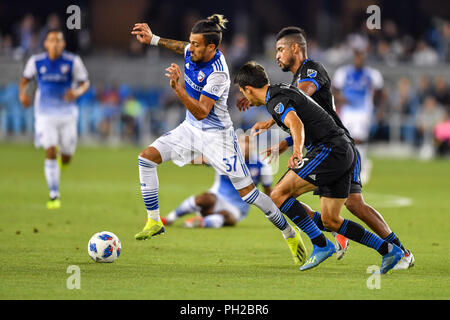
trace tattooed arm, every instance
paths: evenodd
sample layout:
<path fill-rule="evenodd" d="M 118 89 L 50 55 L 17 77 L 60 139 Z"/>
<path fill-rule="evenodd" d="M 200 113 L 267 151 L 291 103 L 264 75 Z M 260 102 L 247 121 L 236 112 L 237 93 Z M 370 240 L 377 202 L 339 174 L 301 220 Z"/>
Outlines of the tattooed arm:
<path fill-rule="evenodd" d="M 131 34 L 136 36 L 138 41 L 144 44 L 150 45 L 153 37 L 156 37 L 152 32 L 148 25 L 145 23 L 136 23 Z M 184 55 L 185 49 L 189 43 L 184 41 L 173 40 L 171 39 L 159 38 L 157 44 L 159 47 L 163 47 L 168 49 L 176 53 Z"/>

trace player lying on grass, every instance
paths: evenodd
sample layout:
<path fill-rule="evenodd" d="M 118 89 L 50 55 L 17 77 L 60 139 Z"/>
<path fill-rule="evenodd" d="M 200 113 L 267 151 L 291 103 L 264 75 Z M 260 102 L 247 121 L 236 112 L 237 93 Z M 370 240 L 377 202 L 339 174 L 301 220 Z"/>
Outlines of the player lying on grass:
<path fill-rule="evenodd" d="M 246 217 L 250 207 L 248 203 L 244 202 L 228 177 L 216 172 L 213 186 L 207 191 L 199 195 L 191 196 L 183 201 L 174 211 L 170 212 L 167 216 L 162 218 L 163 224 L 168 225 L 173 224 L 177 219 L 187 214 L 196 212 L 198 215 L 191 219 L 185 220 L 184 226 L 190 228 L 198 227 L 213 228 L 219 228 L 223 226 L 233 226 Z M 265 194 L 270 195 L 272 188 L 272 167 L 265 162 L 260 160 L 250 143 L 250 136 L 242 135 L 238 137 L 240 147 L 243 151 L 243 155 L 255 186 L 262 185 Z M 202 163 L 208 164 L 207 160 L 203 158 Z"/>
<path fill-rule="evenodd" d="M 34 80 L 38 83 L 34 101 L 35 113 L 35 146 L 45 148 L 45 161 L 44 168 L 45 176 L 49 190 L 49 200 L 47 204 L 47 209 L 57 209 L 61 207 L 60 194 L 60 167 L 64 168 L 69 164 L 76 149 L 77 135 L 78 108 L 75 100 L 85 93 L 89 87 L 88 74 L 79 56 L 75 55 L 64 50 L 65 42 L 62 30 L 50 30 L 47 34 L 44 42 L 45 52 L 31 56 L 25 67 L 19 87 L 19 98 L 24 107 L 29 107 L 32 103 L 31 98 L 27 91 L 28 84 Z M 58 153 L 58 146 L 60 153 L 60 159 Z"/>
<path fill-rule="evenodd" d="M 291 84 L 296 86 L 321 106 L 334 120 L 338 126 L 345 130 L 346 134 L 351 138 L 349 132 L 343 124 L 337 114 L 331 89 L 331 82 L 327 71 L 320 62 L 308 58 L 307 50 L 306 33 L 299 27 L 286 27 L 279 32 L 276 38 L 277 62 L 282 71 L 293 73 L 293 79 Z M 405 255 L 393 269 L 406 269 L 414 265 L 414 255 L 403 246 L 399 238 L 390 228 L 380 213 L 364 201 L 360 175 L 362 167 L 358 149 L 357 150 L 357 165 L 354 170 L 350 188 L 350 193 L 345 205 L 348 210 L 362 221 L 381 238 L 398 246 L 404 251 Z M 281 154 L 292 145 L 292 137 L 289 137 L 266 151 L 268 156 Z M 338 260 L 343 256 L 347 248 L 348 240 L 337 234 L 336 239 Z M 321 215 L 313 210 L 308 206 L 303 204 L 308 214 L 316 223 L 321 230 L 325 230 L 321 221 Z M 268 129 L 276 122 L 271 119 L 267 121 L 256 123 L 251 130 L 261 132 Z M 248 108 L 248 102 L 241 98 L 237 107 L 244 111 Z"/>
<path fill-rule="evenodd" d="M 401 249 L 365 229 L 360 225 L 350 220 L 340 217 L 341 210 L 349 194 L 351 181 L 357 160 L 355 146 L 351 139 L 345 134 L 345 130 L 338 126 L 331 116 L 312 99 L 294 86 L 287 84 L 270 85 L 266 72 L 262 66 L 254 62 L 250 62 L 241 67 L 236 76 L 234 81 L 250 103 L 255 106 L 265 105 L 267 109 L 279 127 L 291 134 L 293 141 L 293 153 L 289 160 L 289 169 L 273 190 L 271 197 L 275 204 L 310 237 L 314 248 L 310 258 L 299 270 L 305 270 L 315 267 L 335 252 L 335 247 L 324 235 L 308 215 L 303 206 L 295 199 L 302 194 L 318 188 L 321 204 L 322 220 L 324 227 L 359 243 L 374 249 L 382 255 L 380 273 L 384 273 L 393 268 L 404 255 Z M 308 151 L 303 158 L 302 152 L 304 145 Z"/>
<path fill-rule="evenodd" d="M 176 128 L 160 137 L 139 154 L 139 171 L 141 190 L 148 217 L 147 222 L 142 231 L 134 236 L 138 240 L 148 239 L 165 231 L 160 215 L 158 198 L 159 184 L 157 173 L 157 165 L 170 160 L 181 167 L 202 155 L 206 157 L 213 168 L 221 174 L 228 176 L 244 202 L 254 205 L 263 211 L 268 220 L 281 231 L 296 262 L 302 264 L 306 257 L 306 249 L 297 230 L 290 226 L 281 212 L 268 196 L 260 192 L 255 186 L 238 145 L 232 122 L 228 110 L 227 100 L 231 81 L 226 61 L 218 47 L 222 39 L 222 31 L 227 21 L 221 15 L 217 15 L 198 21 L 192 28 L 188 42 L 164 39 L 154 35 L 146 23 L 135 24 L 132 33 L 142 43 L 164 47 L 184 56 L 184 86 L 182 80 L 182 73 L 178 65 L 173 64 L 166 69 L 170 85 L 179 99 L 186 108 L 186 120 Z"/>

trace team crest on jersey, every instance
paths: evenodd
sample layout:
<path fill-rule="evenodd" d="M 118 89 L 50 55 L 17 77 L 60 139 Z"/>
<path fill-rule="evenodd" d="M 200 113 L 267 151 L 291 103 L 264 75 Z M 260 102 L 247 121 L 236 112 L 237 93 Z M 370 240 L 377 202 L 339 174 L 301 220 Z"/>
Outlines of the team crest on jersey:
<path fill-rule="evenodd" d="M 185 66 L 186 69 L 189 69 L 189 63 L 186 63 Z"/>
<path fill-rule="evenodd" d="M 307 69 L 307 76 L 312 78 L 316 77 L 317 73 L 317 71 L 313 69 Z"/>
<path fill-rule="evenodd" d="M 61 73 L 65 74 L 66 73 L 69 71 L 69 66 L 68 64 L 64 64 L 60 66 L 60 69 Z"/>
<path fill-rule="evenodd" d="M 39 69 L 39 72 L 42 74 L 46 73 L 47 70 L 45 66 L 41 66 Z"/>
<path fill-rule="evenodd" d="M 197 80 L 199 81 L 197 82 L 201 82 L 205 79 L 205 75 L 201 70 L 198 74 Z"/>
<path fill-rule="evenodd" d="M 281 102 L 279 103 L 275 106 L 274 111 L 279 114 L 283 113 L 284 109 L 284 106 Z"/>

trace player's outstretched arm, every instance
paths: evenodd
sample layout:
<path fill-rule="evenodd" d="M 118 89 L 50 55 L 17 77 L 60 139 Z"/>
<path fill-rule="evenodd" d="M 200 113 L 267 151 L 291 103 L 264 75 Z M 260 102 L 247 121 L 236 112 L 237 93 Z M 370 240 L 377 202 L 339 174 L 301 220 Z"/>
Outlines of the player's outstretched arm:
<path fill-rule="evenodd" d="M 144 44 L 157 46 L 166 48 L 176 53 L 184 55 L 186 46 L 189 44 L 188 42 L 169 39 L 161 38 L 153 34 L 148 24 L 144 23 L 136 23 L 133 28 L 132 35 L 136 35 L 138 41 Z"/>

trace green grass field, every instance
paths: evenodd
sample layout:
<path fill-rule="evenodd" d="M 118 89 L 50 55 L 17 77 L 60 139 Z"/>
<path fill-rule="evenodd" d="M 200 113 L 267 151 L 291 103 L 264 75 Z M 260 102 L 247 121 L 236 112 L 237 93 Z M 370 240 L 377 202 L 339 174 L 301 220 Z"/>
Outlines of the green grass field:
<path fill-rule="evenodd" d="M 57 211 L 48 211 L 45 206 L 47 193 L 43 170 L 43 151 L 34 149 L 31 145 L 0 144 L 0 299 L 238 299 L 450 299 L 450 273 L 449 263 L 450 161 L 433 161 L 373 159 L 372 181 L 364 188 L 366 200 L 380 211 L 407 248 L 412 250 L 416 259 L 416 266 L 410 270 L 394 272 L 381 277 L 381 289 L 368 289 L 366 282 L 370 275 L 366 272 L 369 265 L 380 265 L 381 257 L 373 250 L 352 242 L 344 260 L 338 261 L 332 257 L 316 269 L 301 273 L 293 263 L 288 249 L 279 231 L 269 223 L 257 209 L 252 208 L 247 219 L 236 226 L 217 230 L 203 229 L 190 230 L 181 228 L 181 221 L 168 228 L 166 234 L 148 241 L 138 242 L 133 237 L 144 226 L 146 214 L 139 188 L 137 158 L 139 149 L 131 147 L 113 149 L 79 147 L 73 163 L 61 176 L 62 208 Z M 208 189 L 212 183 L 214 174 L 211 168 L 190 166 L 181 168 L 167 162 L 159 167 L 160 189 L 160 205 L 163 215 L 178 205 L 185 197 Z M 114 232 L 122 241 L 122 255 L 114 264 L 100 264 L 92 262 L 87 253 L 88 240 L 94 233 L 105 230 Z M 81 289 L 66 289 L 67 269 L 71 264 L 79 266 L 81 273 Z M 306 194 L 302 199 L 313 207 L 318 209 L 318 198 Z M 309 252 L 311 248 L 310 240 L 303 236 Z M 352 217 L 345 209 L 342 215 Z"/>

